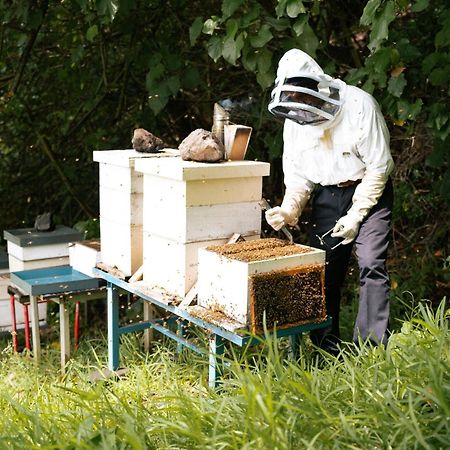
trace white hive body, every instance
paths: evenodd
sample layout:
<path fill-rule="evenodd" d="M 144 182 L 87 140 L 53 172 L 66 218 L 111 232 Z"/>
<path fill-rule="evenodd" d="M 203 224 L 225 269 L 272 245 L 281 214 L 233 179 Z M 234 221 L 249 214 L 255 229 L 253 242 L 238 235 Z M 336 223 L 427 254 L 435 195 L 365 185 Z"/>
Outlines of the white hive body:
<path fill-rule="evenodd" d="M 260 250 L 256 247 L 271 244 L 278 245 L 276 240 L 263 239 L 249 243 L 230 244 L 221 248 L 207 248 L 199 250 L 198 261 L 198 305 L 220 312 L 248 327 L 253 331 L 261 331 L 263 327 L 263 315 L 266 314 L 268 328 L 277 322 L 279 327 L 325 320 L 325 309 L 323 287 L 323 279 L 325 263 L 325 252 L 314 248 L 290 244 L 288 250 L 292 250 L 292 254 L 278 254 L 262 256 L 267 259 L 258 259 L 247 261 L 234 258 L 242 248 L 247 252 Z M 222 251 L 227 247 L 233 249 L 234 255 Z M 312 306 L 314 313 L 306 312 Z M 309 302 L 318 303 L 306 306 Z M 269 310 L 276 312 L 271 315 Z M 297 250 L 302 252 L 295 254 Z"/>
<path fill-rule="evenodd" d="M 115 267 L 128 276 L 132 274 L 142 265 L 143 201 L 143 177 L 141 173 L 135 171 L 135 162 L 140 159 L 153 158 L 161 158 L 174 156 L 178 153 L 170 149 L 159 153 L 141 153 L 134 150 L 110 150 L 93 152 L 93 158 L 99 165 L 100 225 L 101 251 L 102 262 L 108 266 Z"/>
<path fill-rule="evenodd" d="M 100 241 L 98 240 L 85 240 L 72 244 L 69 248 L 69 261 L 71 266 L 76 270 L 89 276 L 93 277 L 97 276 L 92 271 L 101 260 Z"/>
<path fill-rule="evenodd" d="M 197 254 L 199 249 L 210 245 L 226 243 L 233 234 L 238 233 L 247 239 L 259 239 L 261 228 L 261 209 L 258 202 L 261 198 L 262 188 L 262 177 L 269 174 L 270 167 L 268 163 L 248 161 L 223 162 L 213 164 L 185 161 L 180 158 L 150 159 L 136 161 L 136 170 L 144 174 L 143 234 L 144 238 L 144 280 L 147 285 L 163 289 L 183 298 L 197 280 Z"/>

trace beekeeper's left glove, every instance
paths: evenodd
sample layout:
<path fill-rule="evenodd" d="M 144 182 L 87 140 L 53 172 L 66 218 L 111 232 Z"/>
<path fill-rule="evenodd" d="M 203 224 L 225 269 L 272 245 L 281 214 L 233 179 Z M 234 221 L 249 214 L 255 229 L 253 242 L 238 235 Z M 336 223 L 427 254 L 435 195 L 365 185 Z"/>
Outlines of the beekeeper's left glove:
<path fill-rule="evenodd" d="M 336 224 L 331 235 L 333 237 L 343 238 L 341 244 L 344 245 L 351 243 L 355 239 L 358 234 L 361 221 L 359 218 L 349 213 L 339 219 Z"/>

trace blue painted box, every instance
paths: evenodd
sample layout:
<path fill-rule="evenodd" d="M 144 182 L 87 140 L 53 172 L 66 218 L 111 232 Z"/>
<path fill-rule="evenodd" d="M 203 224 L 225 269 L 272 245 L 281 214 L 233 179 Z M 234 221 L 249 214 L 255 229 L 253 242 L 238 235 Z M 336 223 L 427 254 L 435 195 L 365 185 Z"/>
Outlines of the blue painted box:
<path fill-rule="evenodd" d="M 59 266 L 10 273 L 11 283 L 15 285 L 28 294 L 33 296 L 45 294 L 54 294 L 92 289 L 98 288 L 100 284 L 99 280 L 88 276 L 75 270 L 70 266 Z"/>

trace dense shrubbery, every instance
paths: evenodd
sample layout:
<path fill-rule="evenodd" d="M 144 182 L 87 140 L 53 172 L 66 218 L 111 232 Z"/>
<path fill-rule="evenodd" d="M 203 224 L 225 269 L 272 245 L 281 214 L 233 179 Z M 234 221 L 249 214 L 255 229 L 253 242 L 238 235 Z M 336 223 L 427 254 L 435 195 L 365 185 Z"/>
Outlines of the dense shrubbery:
<path fill-rule="evenodd" d="M 139 126 L 149 129 L 175 147 L 194 128 L 211 128 L 213 102 L 228 98 L 242 103 L 233 113 L 233 120 L 254 126 L 250 157 L 272 162 L 272 174 L 265 184 L 265 195 L 275 203 L 280 201 L 282 194 L 282 176 L 280 168 L 281 125 L 265 110 L 278 59 L 287 48 L 300 47 L 315 56 L 329 74 L 339 76 L 372 92 L 381 104 L 391 131 L 393 152 L 397 167 L 395 178 L 397 200 L 394 221 L 394 241 L 391 264 L 394 288 L 400 293 L 409 288 L 417 295 L 439 300 L 449 287 L 448 260 L 448 153 L 450 123 L 448 113 L 450 10 L 445 0 L 278 1 L 236 0 L 213 1 L 73 0 L 58 3 L 45 0 L 12 2 L 0 0 L 0 195 L 1 201 L 0 230 L 32 225 L 37 214 L 51 209 L 57 221 L 70 225 L 98 217 L 98 188 L 97 169 L 91 157 L 93 149 L 129 148 L 132 130 Z"/>

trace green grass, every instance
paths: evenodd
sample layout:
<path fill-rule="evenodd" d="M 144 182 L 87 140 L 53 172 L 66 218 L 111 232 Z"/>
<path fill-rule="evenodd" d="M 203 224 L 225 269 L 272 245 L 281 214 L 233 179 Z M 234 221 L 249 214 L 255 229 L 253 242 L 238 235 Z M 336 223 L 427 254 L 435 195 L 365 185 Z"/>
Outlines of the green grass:
<path fill-rule="evenodd" d="M 450 433 L 450 353 L 448 323 L 449 314 L 443 301 L 435 312 L 422 305 L 392 338 L 387 349 L 346 345 L 340 358 L 312 354 L 308 345 L 298 361 L 288 361 L 285 342 L 271 340 L 252 349 L 236 351 L 230 345 L 228 353 L 230 364 L 220 393 L 207 390 L 207 360 L 187 351 L 177 358 L 172 343 L 163 341 L 148 355 L 141 351 L 137 336 L 124 336 L 121 349 L 124 363 L 130 370 L 124 378 L 91 383 L 89 374 L 106 364 L 105 339 L 86 341 L 71 362 L 64 378 L 58 372 L 58 349 L 46 348 L 42 364 L 38 367 L 25 355 L 14 355 L 9 344 L 0 355 L 0 412 L 0 449 L 17 449 L 253 449 L 447 449 Z"/>

